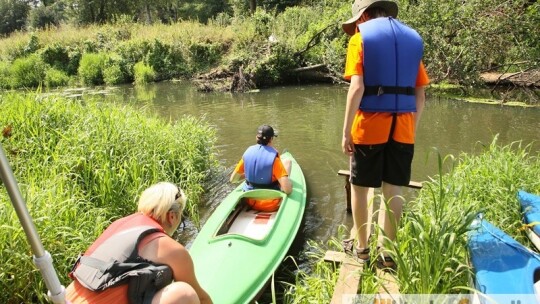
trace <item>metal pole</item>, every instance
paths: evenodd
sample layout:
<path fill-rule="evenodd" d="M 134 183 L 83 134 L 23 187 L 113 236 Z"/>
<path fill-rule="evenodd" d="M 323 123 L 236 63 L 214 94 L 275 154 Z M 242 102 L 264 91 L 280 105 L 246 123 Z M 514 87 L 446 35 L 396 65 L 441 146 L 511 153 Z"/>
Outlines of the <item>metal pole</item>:
<path fill-rule="evenodd" d="M 14 208 L 25 233 L 34 255 L 33 260 L 36 266 L 40 271 L 47 287 L 49 291 L 48 296 L 53 302 L 61 304 L 65 303 L 65 288 L 61 284 L 52 263 L 52 258 L 49 252 L 45 251 L 31 217 L 26 207 L 26 204 L 21 194 L 5 153 L 2 145 L 0 142 L 0 176 L 2 181 L 6 188 Z"/>

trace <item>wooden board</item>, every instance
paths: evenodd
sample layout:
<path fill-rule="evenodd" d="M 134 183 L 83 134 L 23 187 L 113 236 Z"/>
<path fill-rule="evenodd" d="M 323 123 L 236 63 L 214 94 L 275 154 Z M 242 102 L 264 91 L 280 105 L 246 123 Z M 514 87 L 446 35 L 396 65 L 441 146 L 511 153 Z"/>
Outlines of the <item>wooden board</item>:
<path fill-rule="evenodd" d="M 358 262 L 348 255 L 342 252 L 331 251 L 327 251 L 324 258 L 325 261 L 330 262 L 341 263 L 338 279 L 336 283 L 331 301 L 331 304 L 342 304 L 344 296 L 349 295 L 356 295 L 358 292 L 358 287 L 361 279 L 360 274 L 363 268 L 363 264 Z"/>

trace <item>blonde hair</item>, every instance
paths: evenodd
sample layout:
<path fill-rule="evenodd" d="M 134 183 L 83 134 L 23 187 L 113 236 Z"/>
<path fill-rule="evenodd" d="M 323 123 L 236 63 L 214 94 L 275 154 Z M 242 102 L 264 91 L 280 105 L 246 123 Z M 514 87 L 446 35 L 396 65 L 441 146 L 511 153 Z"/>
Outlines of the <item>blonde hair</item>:
<path fill-rule="evenodd" d="M 174 184 L 167 182 L 160 182 L 151 186 L 142 192 L 141 196 L 138 203 L 138 211 L 153 218 L 160 223 L 164 223 L 168 212 L 171 211 L 182 213 L 186 203 L 187 198 L 182 190 Z"/>

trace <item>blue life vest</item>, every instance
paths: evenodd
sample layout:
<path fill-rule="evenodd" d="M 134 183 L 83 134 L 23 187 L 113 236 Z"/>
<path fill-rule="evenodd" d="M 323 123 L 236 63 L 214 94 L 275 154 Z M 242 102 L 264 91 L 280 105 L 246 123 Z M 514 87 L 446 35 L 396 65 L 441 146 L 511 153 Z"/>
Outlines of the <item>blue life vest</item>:
<path fill-rule="evenodd" d="M 363 61 L 365 90 L 359 108 L 366 112 L 388 112 L 395 113 L 416 112 L 415 86 L 420 63 L 423 55 L 423 41 L 419 34 L 413 29 L 390 17 L 372 19 L 358 26 L 362 37 L 363 45 Z"/>
<path fill-rule="evenodd" d="M 275 149 L 269 146 L 261 145 L 257 144 L 250 147 L 246 150 L 243 156 L 244 168 L 246 182 L 244 186 L 245 191 L 257 188 L 276 189 L 280 189 L 278 181 L 272 181 L 273 169 L 273 165 L 278 153 Z"/>

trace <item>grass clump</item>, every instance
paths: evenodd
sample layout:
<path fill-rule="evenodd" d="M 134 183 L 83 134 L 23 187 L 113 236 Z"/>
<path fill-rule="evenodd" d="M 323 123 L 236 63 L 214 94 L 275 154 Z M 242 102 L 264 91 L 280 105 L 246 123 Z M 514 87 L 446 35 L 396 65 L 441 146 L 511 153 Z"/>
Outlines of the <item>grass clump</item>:
<path fill-rule="evenodd" d="M 38 55 L 34 54 L 27 57 L 23 57 L 16 60 L 12 64 L 10 69 L 10 73 L 12 81 L 12 85 L 16 87 L 24 87 L 28 88 L 37 87 L 43 83 L 48 67 L 48 65 L 42 61 L 42 60 Z"/>
<path fill-rule="evenodd" d="M 69 284 L 68 273 L 78 254 L 84 251 L 111 221 L 136 211 L 137 196 L 147 187 L 158 181 L 169 181 L 180 185 L 189 196 L 186 212 L 192 221 L 198 223 L 198 207 L 207 173 L 216 164 L 212 149 L 215 139 L 214 130 L 203 120 L 187 117 L 171 122 L 164 121 L 143 110 L 111 104 L 102 104 L 92 100 L 76 101 L 52 95 L 46 97 L 30 94 L 6 93 L 0 100 L 0 127 L 4 130 L 11 129 L 0 138 L 44 246 L 53 256 L 55 267 L 63 284 Z M 0 258 L 2 262 L 0 273 L 0 303 L 34 302 L 46 302 L 46 288 L 38 271 L 33 264 L 25 236 L 4 187 L 0 187 L 0 221 L 4 224 L 0 234 Z"/>
<path fill-rule="evenodd" d="M 105 65 L 105 57 L 103 54 L 91 53 L 86 53 L 81 56 L 80 64 L 78 69 L 78 73 L 82 82 L 88 85 L 99 85 L 104 83 L 103 72 Z"/>
<path fill-rule="evenodd" d="M 69 82 L 70 78 L 69 77 L 64 71 L 55 69 L 56 68 L 51 68 L 46 71 L 45 78 L 45 86 L 48 87 L 55 87 L 66 86 Z"/>
<path fill-rule="evenodd" d="M 477 155 L 461 154 L 453 170 L 445 175 L 440 175 L 425 184 L 417 199 L 408 206 L 409 210 L 404 215 L 398 235 L 397 242 L 391 243 L 390 253 L 396 260 L 398 267 L 397 275 L 401 292 L 411 294 L 443 294 L 469 292 L 468 287 L 472 271 L 468 262 L 467 233 L 477 214 L 483 213 L 485 218 L 524 244 L 531 245 L 519 229 L 522 225 L 521 209 L 517 197 L 517 191 L 523 189 L 540 194 L 540 184 L 537 178 L 540 174 L 540 157 L 530 153 L 530 146 L 524 147 L 518 142 L 502 147 L 498 146 L 496 137 L 490 145 L 480 145 L 481 149 Z M 453 157 L 438 158 L 440 172 L 446 161 L 454 162 Z"/>
<path fill-rule="evenodd" d="M 480 212 L 489 221 L 529 248 L 534 248 L 522 231 L 523 224 L 520 205 L 517 198 L 517 192 L 522 189 L 532 193 L 540 193 L 540 155 L 531 152 L 531 145 L 524 146 L 520 141 L 506 146 L 498 146 L 497 135 L 489 145 L 478 144 L 479 149 L 476 154 L 461 154 L 457 159 L 450 155 L 443 158 L 439 155 L 437 159 L 440 174 L 424 184 L 416 199 L 406 204 L 396 242 L 390 242 L 382 233 L 380 227 L 376 227 L 374 239 L 380 236 L 386 245 L 386 253 L 393 257 L 397 265 L 396 277 L 401 294 L 446 294 L 469 293 L 471 289 L 469 285 L 473 272 L 469 263 L 469 256 L 467 248 L 467 234 L 474 219 Z M 326 246 L 314 244 L 309 251 L 316 252 L 310 256 L 311 266 L 306 270 L 299 270 L 295 284 L 288 287 L 285 298 L 287 303 L 328 303 L 333 291 L 339 269 L 329 270 L 323 259 L 325 250 L 342 250 L 338 240 L 332 240 Z M 375 294 L 382 281 L 371 270 L 364 268 L 360 290 L 362 294 Z M 443 174 L 443 168 L 450 168 L 450 172 Z M 340 235 L 343 239 L 347 232 L 341 231 Z M 374 243 L 371 251 L 377 251 Z"/>
<path fill-rule="evenodd" d="M 152 66 L 150 66 L 141 61 L 141 62 L 136 63 L 134 67 L 134 73 L 135 83 L 138 84 L 144 84 L 148 83 L 153 82 L 156 77 L 156 73 Z"/>

